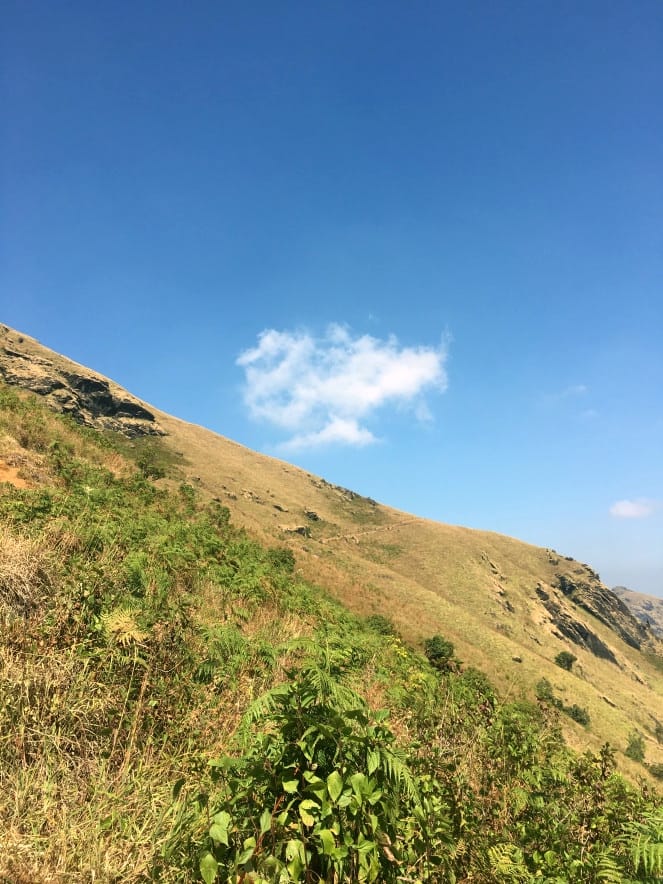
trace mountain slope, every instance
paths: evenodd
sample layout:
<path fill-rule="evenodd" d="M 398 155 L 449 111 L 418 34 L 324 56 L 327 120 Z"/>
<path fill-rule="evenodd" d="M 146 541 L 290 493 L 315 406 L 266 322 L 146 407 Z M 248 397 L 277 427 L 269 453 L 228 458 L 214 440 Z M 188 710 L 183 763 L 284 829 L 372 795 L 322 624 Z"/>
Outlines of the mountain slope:
<path fill-rule="evenodd" d="M 663 638 L 663 599 L 634 591 L 622 586 L 617 586 L 612 588 L 613 593 L 624 602 L 637 619 L 649 626 L 652 632 Z"/>
<path fill-rule="evenodd" d="M 532 697 L 539 679 L 547 678 L 564 701 L 588 709 L 592 721 L 589 732 L 569 722 L 565 730 L 572 746 L 595 748 L 607 740 L 622 748 L 634 727 L 643 732 L 648 760 L 663 762 L 663 751 L 654 736 L 657 720 L 663 718 L 663 671 L 660 664 L 662 643 L 638 621 L 589 567 L 550 550 L 538 548 L 501 535 L 433 522 L 388 507 L 280 461 L 257 453 L 201 427 L 188 424 L 138 400 L 107 379 L 64 358 L 17 332 L 2 326 L 0 330 L 0 378 L 13 385 L 38 393 L 52 406 L 91 426 L 122 432 L 139 444 L 142 437 L 158 437 L 178 467 L 180 478 L 229 507 L 233 520 L 264 541 L 292 548 L 302 575 L 324 586 L 354 612 L 362 615 L 377 614 L 390 618 L 406 641 L 420 646 L 426 638 L 439 633 L 453 642 L 460 659 L 487 672 L 504 691 Z M 559 651 L 568 651 L 578 658 L 571 672 L 554 664 Z M 17 466 L 10 451 L 4 458 L 7 470 Z"/>

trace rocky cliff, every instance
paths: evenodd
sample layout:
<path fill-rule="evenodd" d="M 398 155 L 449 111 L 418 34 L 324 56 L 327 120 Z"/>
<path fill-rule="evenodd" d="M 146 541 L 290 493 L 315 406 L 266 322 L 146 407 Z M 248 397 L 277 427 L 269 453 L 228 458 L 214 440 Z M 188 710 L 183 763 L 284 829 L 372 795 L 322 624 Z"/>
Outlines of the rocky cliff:
<path fill-rule="evenodd" d="M 166 434 L 155 416 L 144 404 L 117 385 L 87 369 L 46 350 L 34 339 L 15 331 L 4 325 L 0 325 L 0 379 L 44 397 L 45 402 L 56 411 L 67 414 L 80 423 L 97 429 L 118 431 L 129 437 Z"/>

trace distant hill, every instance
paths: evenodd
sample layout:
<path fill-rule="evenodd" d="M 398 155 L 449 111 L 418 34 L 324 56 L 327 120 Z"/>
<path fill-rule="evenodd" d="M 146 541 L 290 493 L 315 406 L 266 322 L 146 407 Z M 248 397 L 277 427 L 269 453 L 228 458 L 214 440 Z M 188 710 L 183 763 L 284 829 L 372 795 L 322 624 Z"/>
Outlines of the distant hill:
<path fill-rule="evenodd" d="M 663 599 L 634 591 L 622 586 L 615 586 L 612 590 L 628 607 L 641 622 L 649 625 L 652 631 L 657 635 L 663 637 Z"/>

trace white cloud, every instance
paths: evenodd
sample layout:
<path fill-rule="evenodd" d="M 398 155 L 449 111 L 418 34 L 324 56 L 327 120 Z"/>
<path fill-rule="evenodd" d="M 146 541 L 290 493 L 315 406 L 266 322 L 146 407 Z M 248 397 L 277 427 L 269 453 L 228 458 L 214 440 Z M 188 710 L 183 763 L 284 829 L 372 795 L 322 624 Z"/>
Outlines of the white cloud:
<path fill-rule="evenodd" d="M 373 413 L 387 405 L 411 407 L 419 419 L 430 418 L 430 412 L 422 395 L 429 390 L 445 391 L 447 384 L 445 369 L 446 351 L 444 347 L 401 347 L 393 335 L 384 341 L 368 335 L 354 336 L 344 327 L 334 323 L 320 338 L 303 331 L 264 330 L 259 336 L 257 346 L 241 353 L 236 363 L 245 370 L 244 400 L 253 418 L 267 421 L 293 435 L 283 446 L 291 450 L 338 443 L 361 446 L 377 441 L 372 432 L 363 424 Z"/>
<path fill-rule="evenodd" d="M 369 430 L 358 425 L 357 420 L 332 417 L 329 423 L 322 430 L 296 435 L 281 446 L 284 450 L 293 451 L 335 443 L 347 444 L 361 447 L 377 442 L 376 438 Z"/>
<path fill-rule="evenodd" d="M 658 507 L 658 502 L 654 500 L 643 498 L 630 500 L 626 499 L 615 502 L 610 508 L 610 515 L 616 518 L 632 519 L 645 518 L 653 514 Z"/>

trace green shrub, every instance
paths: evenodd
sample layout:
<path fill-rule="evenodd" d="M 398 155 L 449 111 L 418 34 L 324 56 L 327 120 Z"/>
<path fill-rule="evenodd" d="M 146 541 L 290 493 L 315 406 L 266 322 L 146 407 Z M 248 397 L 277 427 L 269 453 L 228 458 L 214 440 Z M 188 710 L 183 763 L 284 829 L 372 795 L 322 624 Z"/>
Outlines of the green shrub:
<path fill-rule="evenodd" d="M 643 736 L 638 731 L 634 730 L 629 734 L 627 746 L 625 751 L 625 755 L 636 762 L 643 763 L 645 756 L 645 744 Z"/>
<path fill-rule="evenodd" d="M 143 476 L 146 478 L 155 479 L 163 478 L 165 475 L 165 470 L 163 466 L 157 462 L 154 456 L 151 452 L 145 452 L 138 458 L 137 463 L 138 468 Z"/>
<path fill-rule="evenodd" d="M 536 684 L 535 692 L 537 699 L 544 702 L 553 703 L 555 702 L 552 683 L 547 678 L 543 678 Z"/>
<path fill-rule="evenodd" d="M 366 617 L 365 622 L 368 628 L 383 635 L 398 636 L 398 632 L 391 618 L 378 614 L 374 614 Z"/>
<path fill-rule="evenodd" d="M 450 672 L 458 668 L 458 662 L 454 657 L 454 653 L 455 649 L 453 644 L 439 635 L 436 635 L 424 641 L 424 649 L 427 659 L 434 668 L 442 672 Z"/>
<path fill-rule="evenodd" d="M 294 573 L 296 562 L 294 554 L 292 550 L 286 547 L 276 547 L 268 550 L 267 555 L 267 560 L 274 569 L 290 574 Z"/>
<path fill-rule="evenodd" d="M 590 716 L 587 710 L 583 707 L 579 707 L 576 703 L 569 706 L 564 705 L 561 707 L 563 712 L 573 719 L 575 721 L 585 726 L 588 726 L 590 722 Z"/>
<path fill-rule="evenodd" d="M 421 806 L 415 781 L 402 752 L 395 747 L 393 735 L 385 723 L 386 713 L 372 718 L 362 698 L 333 679 L 326 661 L 291 673 L 291 680 L 262 696 L 248 713 L 246 724 L 252 728 L 245 755 L 238 759 L 225 758 L 215 763 L 223 796 L 212 812 L 208 838 L 200 859 L 200 873 L 207 884 L 219 880 L 304 881 L 400 881 L 402 863 L 412 851 L 426 849 L 409 822 Z"/>
<path fill-rule="evenodd" d="M 573 665 L 576 661 L 578 657 L 567 651 L 561 651 L 555 658 L 555 662 L 559 667 L 568 671 L 571 671 Z"/>

